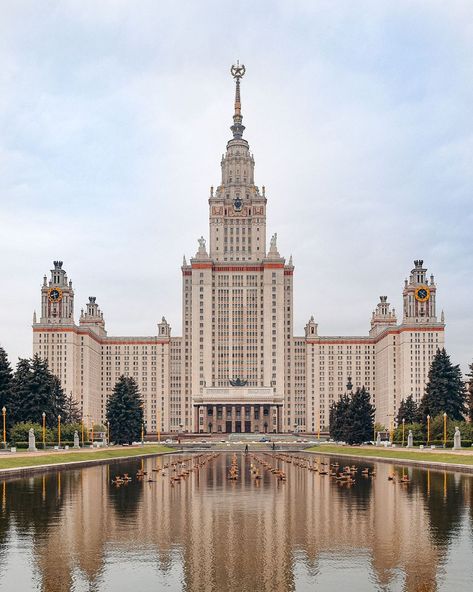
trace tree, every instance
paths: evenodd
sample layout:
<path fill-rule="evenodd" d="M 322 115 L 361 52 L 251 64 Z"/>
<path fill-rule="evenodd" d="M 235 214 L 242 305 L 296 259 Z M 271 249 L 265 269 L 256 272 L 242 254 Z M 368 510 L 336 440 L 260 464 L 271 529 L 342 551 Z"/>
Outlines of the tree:
<path fill-rule="evenodd" d="M 4 406 L 7 410 L 7 424 L 11 426 L 13 417 L 8 413 L 11 409 L 12 405 L 13 391 L 13 373 L 6 353 L 4 349 L 0 346 L 0 411 Z"/>
<path fill-rule="evenodd" d="M 352 396 L 346 415 L 346 442 L 349 444 L 360 444 L 366 441 L 371 441 L 373 437 L 375 408 L 370 401 L 370 395 L 364 386 L 358 389 Z"/>
<path fill-rule="evenodd" d="M 348 394 L 344 394 L 338 401 L 333 403 L 330 407 L 329 414 L 329 432 L 332 439 L 336 441 L 345 441 L 346 437 L 346 416 L 350 403 L 350 398 Z"/>
<path fill-rule="evenodd" d="M 126 443 L 130 444 L 140 439 L 143 422 L 143 412 L 142 401 L 137 384 L 133 378 L 129 377 L 121 376 L 118 380 L 108 401 L 106 414 L 110 427 L 110 437 L 111 441 L 121 444 Z"/>
<path fill-rule="evenodd" d="M 73 424 L 80 424 L 82 417 L 82 413 L 79 405 L 71 393 L 65 398 L 65 405 L 64 409 L 65 415 L 65 422 Z"/>
<path fill-rule="evenodd" d="M 402 420 L 404 419 L 406 424 L 411 424 L 419 422 L 421 418 L 420 417 L 419 408 L 414 400 L 412 395 L 409 395 L 406 399 L 402 400 L 398 410 L 397 421 L 398 426 L 402 424 Z"/>
<path fill-rule="evenodd" d="M 468 377 L 467 396 L 466 400 L 467 404 L 467 411 L 468 419 L 473 423 L 473 362 L 469 364 L 469 368 L 470 372 L 466 376 Z"/>
<path fill-rule="evenodd" d="M 51 428 L 56 427 L 59 414 L 65 417 L 65 395 L 58 378 L 50 372 L 47 361 L 43 360 L 36 354 L 32 359 L 20 359 L 14 376 L 14 392 L 12 413 L 16 422 L 42 422 L 42 413 L 46 413 L 46 425 Z"/>
<path fill-rule="evenodd" d="M 465 387 L 459 365 L 453 366 L 449 357 L 444 349 L 437 351 L 430 368 L 425 393 L 421 401 L 420 410 L 422 417 L 425 421 L 428 414 L 432 417 L 446 413 L 449 419 L 462 421 L 466 412 L 465 400 L 466 398 Z"/>

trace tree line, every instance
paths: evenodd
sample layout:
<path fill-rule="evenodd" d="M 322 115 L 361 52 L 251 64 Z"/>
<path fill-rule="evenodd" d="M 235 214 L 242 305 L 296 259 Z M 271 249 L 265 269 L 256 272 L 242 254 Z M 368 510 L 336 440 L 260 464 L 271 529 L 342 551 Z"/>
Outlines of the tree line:
<path fill-rule="evenodd" d="M 459 365 L 453 365 L 444 348 L 437 351 L 432 361 L 424 394 L 418 405 L 411 395 L 401 401 L 396 418 L 397 427 L 394 431 L 394 441 L 401 441 L 406 438 L 409 429 L 413 431 L 414 441 L 421 442 L 429 441 L 439 443 L 443 437 L 444 421 L 443 414 L 447 414 L 447 439 L 451 441 L 456 424 L 458 425 L 465 443 L 473 442 L 473 363 L 469 364 L 468 387 L 464 382 Z M 348 392 L 330 406 L 330 435 L 334 440 L 357 444 L 374 439 L 374 423 L 375 407 L 370 404 L 370 395 L 363 386 L 354 393 Z M 384 430 L 385 426 L 377 426 L 380 432 Z M 427 427 L 427 418 L 429 418 L 429 427 Z M 404 435 L 402 431 L 404 425 Z"/>
<path fill-rule="evenodd" d="M 36 355 L 32 358 L 19 359 L 14 372 L 4 349 L 0 346 L 0 412 L 5 407 L 5 414 L 7 437 L 15 442 L 28 440 L 28 429 L 33 428 L 37 440 L 43 437 L 42 431 L 43 413 L 45 414 L 46 440 L 51 443 L 58 440 L 58 416 L 61 416 L 61 433 L 63 441 L 72 440 L 74 431 L 82 432 L 84 420 L 80 406 L 71 393 L 66 394 L 59 379 L 50 371 L 47 361 Z M 143 404 L 137 383 L 133 378 L 122 376 L 117 382 L 113 392 L 107 402 L 106 418 L 110 429 L 110 441 L 121 444 L 140 440 L 144 425 Z M 97 424 L 94 429 L 106 429 Z"/>

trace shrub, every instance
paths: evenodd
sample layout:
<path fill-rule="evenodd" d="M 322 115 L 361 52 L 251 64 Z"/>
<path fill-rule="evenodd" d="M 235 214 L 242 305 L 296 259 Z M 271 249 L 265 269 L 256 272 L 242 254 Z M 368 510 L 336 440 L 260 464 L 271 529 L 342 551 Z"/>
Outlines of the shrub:
<path fill-rule="evenodd" d="M 43 430 L 41 424 L 29 422 L 20 422 L 13 426 L 10 432 L 10 439 L 14 446 L 18 442 L 26 442 L 26 446 L 28 446 L 29 434 L 29 430 L 33 428 L 36 440 L 36 447 L 42 445 L 43 435 Z M 54 438 L 53 431 L 48 428 L 46 428 L 45 438 L 46 436 L 46 442 L 53 441 Z"/>

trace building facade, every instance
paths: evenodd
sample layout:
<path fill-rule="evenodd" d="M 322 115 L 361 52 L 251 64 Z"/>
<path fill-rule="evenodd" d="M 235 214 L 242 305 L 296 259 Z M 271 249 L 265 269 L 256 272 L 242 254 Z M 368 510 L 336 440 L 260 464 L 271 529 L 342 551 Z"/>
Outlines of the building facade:
<path fill-rule="evenodd" d="M 279 254 L 275 233 L 267 246 L 266 225 L 267 198 L 264 185 L 260 189 L 254 182 L 255 160 L 243 135 L 240 86 L 246 68 L 238 63 L 230 69 L 236 85 L 232 133 L 221 161 L 221 184 L 209 191 L 209 242 L 201 236 L 195 256 L 182 264 L 182 337 L 174 337 L 164 316 L 153 335 L 145 337 L 114 337 L 107 334 L 103 316 L 94 297 L 90 297 L 76 324 L 74 314 L 74 292 L 61 261 L 55 261 L 49 280 L 45 275 L 41 292 L 41 318 L 33 318 L 33 351 L 49 362 L 50 369 L 60 378 L 64 388 L 77 399 L 88 422 L 104 422 L 106 403 L 120 375 L 132 376 L 138 383 L 143 399 L 147 432 L 283 432 L 295 431 L 315 433 L 328 427 L 330 405 L 341 396 L 350 377 L 354 387 L 366 386 L 376 406 L 376 420 L 388 426 L 393 420 L 402 399 L 412 394 L 417 401 L 421 399 L 433 355 L 444 345 L 444 318 L 436 319 L 436 284 L 418 259 L 403 289 L 403 313 L 400 321 L 384 295 L 373 313 L 368 335 L 359 337 L 321 337 L 313 317 L 307 323 L 304 336 L 293 337 L 293 261 Z"/>

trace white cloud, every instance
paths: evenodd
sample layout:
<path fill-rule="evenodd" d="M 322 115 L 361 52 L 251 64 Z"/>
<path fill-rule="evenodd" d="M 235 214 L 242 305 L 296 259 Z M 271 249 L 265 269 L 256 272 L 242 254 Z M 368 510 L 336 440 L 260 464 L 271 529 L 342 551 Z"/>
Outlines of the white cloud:
<path fill-rule="evenodd" d="M 97 295 L 111 334 L 152 334 L 162 313 L 170 319 L 174 334 L 181 334 L 180 269 L 183 254 L 194 255 L 197 237 L 208 232 L 208 188 L 219 183 L 219 161 L 230 133 L 233 86 L 227 70 L 237 56 L 248 65 L 242 91 L 245 132 L 256 158 L 256 182 L 267 187 L 269 232 L 278 231 L 280 252 L 295 255 L 295 327 L 300 334 L 309 314 L 315 314 L 323 334 L 367 333 L 371 310 L 383 293 L 400 312 L 402 284 L 415 258 L 423 258 L 438 280 L 439 304 L 447 312 L 447 348 L 463 366 L 472 358 L 473 317 L 469 305 L 472 288 L 472 172 L 472 8 L 471 2 L 362 2 L 356 3 L 292 2 L 193 3 L 111 2 L 14 3 L 3 10 L 0 31 L 0 155 L 0 341 L 13 357 L 31 354 L 31 314 L 38 305 L 42 274 L 60 257 L 75 285 L 77 312 L 89 295 Z"/>

